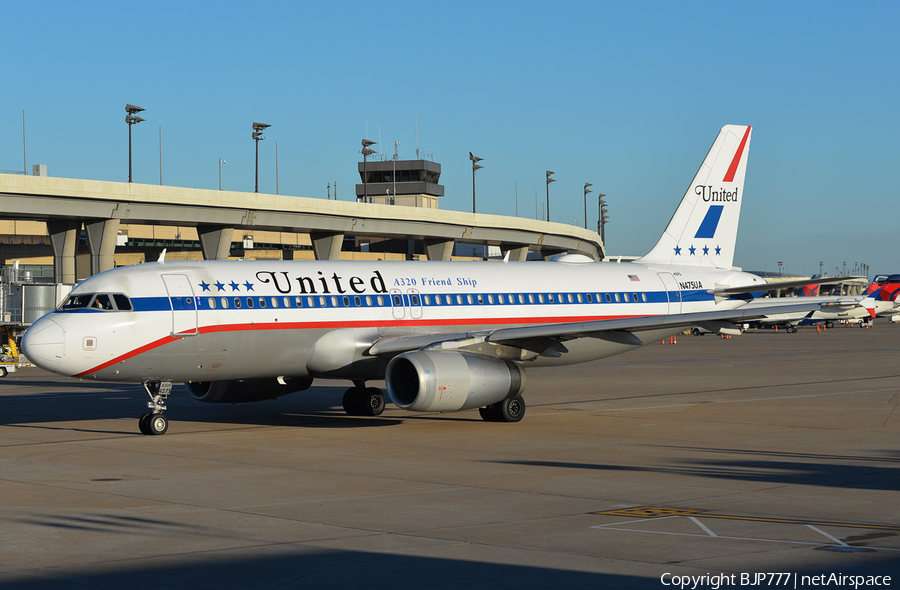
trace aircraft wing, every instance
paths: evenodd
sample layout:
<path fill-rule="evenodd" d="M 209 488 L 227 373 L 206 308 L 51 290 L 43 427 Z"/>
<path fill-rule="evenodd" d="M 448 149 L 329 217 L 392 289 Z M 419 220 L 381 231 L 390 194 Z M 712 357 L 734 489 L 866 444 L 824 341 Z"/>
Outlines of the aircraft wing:
<path fill-rule="evenodd" d="M 742 294 L 764 291 L 772 291 L 782 289 L 801 287 L 820 284 L 833 284 L 843 282 L 847 280 L 865 278 L 856 276 L 843 276 L 839 277 L 832 277 L 800 280 L 771 283 L 767 283 L 734 287 L 716 287 L 706 291 L 718 298 L 726 298 L 731 295 Z"/>
<path fill-rule="evenodd" d="M 771 314 L 812 311 L 821 308 L 821 303 L 800 302 L 749 309 L 741 308 L 731 310 L 623 318 L 582 322 L 556 323 L 459 333 L 443 333 L 390 336 L 379 339 L 366 351 L 369 356 L 389 356 L 415 350 L 436 348 L 447 349 L 470 349 L 483 342 L 501 343 L 531 351 L 540 354 L 557 356 L 568 351 L 562 341 L 585 337 L 596 338 L 624 344 L 643 345 L 638 333 L 662 328 L 704 326 L 713 331 L 740 332 L 732 323 L 755 320 Z"/>

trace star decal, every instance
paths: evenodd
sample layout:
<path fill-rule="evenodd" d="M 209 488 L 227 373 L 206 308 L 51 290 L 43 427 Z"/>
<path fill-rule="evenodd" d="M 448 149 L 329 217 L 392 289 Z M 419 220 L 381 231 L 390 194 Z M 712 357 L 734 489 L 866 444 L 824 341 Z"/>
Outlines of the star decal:
<path fill-rule="evenodd" d="M 248 292 L 254 290 L 254 286 L 248 281 L 247 280 L 244 284 Z"/>
<path fill-rule="evenodd" d="M 692 244 L 689 248 L 690 255 L 695 255 L 696 251 L 696 249 Z"/>
<path fill-rule="evenodd" d="M 225 289 L 225 285 L 219 281 L 218 280 L 215 284 L 215 285 L 219 291 L 224 291 Z"/>
<path fill-rule="evenodd" d="M 204 281 L 200 281 L 202 282 L 198 285 L 201 286 L 203 291 L 209 291 L 210 289 L 210 285 Z"/>
<path fill-rule="evenodd" d="M 704 255 L 708 255 L 709 253 L 709 247 L 705 246 L 703 248 L 703 253 Z"/>
<path fill-rule="evenodd" d="M 231 287 L 233 291 L 238 291 L 240 285 L 232 281 L 230 284 Z"/>
<path fill-rule="evenodd" d="M 715 249 L 716 255 L 720 255 L 721 253 L 721 248 L 717 246 Z"/>
<path fill-rule="evenodd" d="M 681 248 L 678 246 L 677 245 L 674 249 L 675 255 L 680 255 L 681 253 Z"/>

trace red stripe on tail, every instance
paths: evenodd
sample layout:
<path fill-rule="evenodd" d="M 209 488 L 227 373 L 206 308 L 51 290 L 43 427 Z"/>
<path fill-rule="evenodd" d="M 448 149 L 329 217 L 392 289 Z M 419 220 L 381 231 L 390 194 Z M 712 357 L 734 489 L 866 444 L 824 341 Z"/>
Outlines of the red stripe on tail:
<path fill-rule="evenodd" d="M 748 126 L 732 161 L 722 182 L 733 182 L 735 174 L 743 153 L 751 128 L 752 127 Z"/>

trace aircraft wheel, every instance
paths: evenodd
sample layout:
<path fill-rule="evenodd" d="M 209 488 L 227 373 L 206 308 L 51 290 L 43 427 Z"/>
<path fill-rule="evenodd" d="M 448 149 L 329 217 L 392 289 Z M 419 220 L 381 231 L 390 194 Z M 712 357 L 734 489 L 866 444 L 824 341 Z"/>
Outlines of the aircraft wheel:
<path fill-rule="evenodd" d="M 362 415 L 360 409 L 360 394 L 362 390 L 354 387 L 345 391 L 342 400 L 342 405 L 346 414 L 350 416 L 357 416 Z"/>
<path fill-rule="evenodd" d="M 142 415 L 139 420 L 139 427 L 141 434 L 148 435 L 152 434 L 149 426 L 149 421 L 153 414 L 149 412 Z"/>
<path fill-rule="evenodd" d="M 147 421 L 147 426 L 151 435 L 161 435 L 166 433 L 168 426 L 168 419 L 162 414 L 152 414 Z"/>
<path fill-rule="evenodd" d="M 8 372 L 6 368 L 4 367 L 0 367 L 0 378 L 7 376 Z"/>
<path fill-rule="evenodd" d="M 497 409 L 499 414 L 499 418 L 501 422 L 517 422 L 521 420 L 524 415 L 526 407 L 524 400 L 521 395 L 516 396 L 516 397 L 499 402 Z"/>
<path fill-rule="evenodd" d="M 378 416 L 382 414 L 386 406 L 384 393 L 379 388 L 365 388 L 359 398 L 359 406 L 361 411 L 361 415 L 370 416 Z"/>
<path fill-rule="evenodd" d="M 825 327 L 829 329 L 833 328 L 834 326 L 833 322 L 829 320 L 825 322 Z"/>
<path fill-rule="evenodd" d="M 487 422 L 496 422 L 500 421 L 499 413 L 496 408 L 497 404 L 491 404 L 484 407 L 479 407 L 479 413 L 482 419 Z"/>
<path fill-rule="evenodd" d="M 797 332 L 797 328 L 794 326 L 788 326 L 786 329 L 787 333 L 795 333 Z"/>
<path fill-rule="evenodd" d="M 700 329 L 696 327 L 695 327 L 691 329 L 691 334 L 695 336 L 700 336 L 701 334 Z"/>

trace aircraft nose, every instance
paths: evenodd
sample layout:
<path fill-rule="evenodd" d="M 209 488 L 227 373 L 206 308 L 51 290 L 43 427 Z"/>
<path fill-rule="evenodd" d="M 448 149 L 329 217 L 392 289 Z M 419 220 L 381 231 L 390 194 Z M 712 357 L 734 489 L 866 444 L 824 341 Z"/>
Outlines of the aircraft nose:
<path fill-rule="evenodd" d="M 64 355 L 65 334 L 63 328 L 56 322 L 48 318 L 42 318 L 33 324 L 26 332 L 22 339 L 22 349 L 28 359 L 40 368 L 50 371 L 55 371 L 60 364 Z"/>

